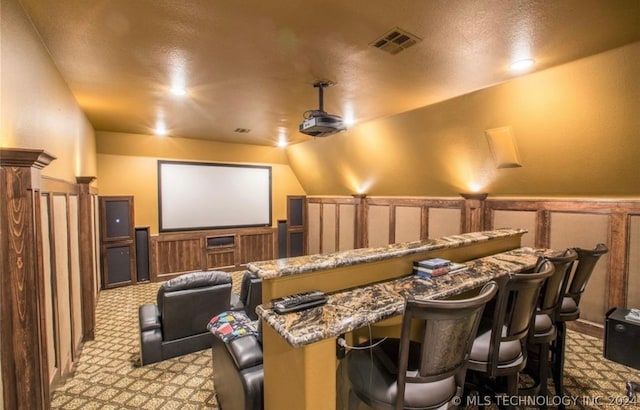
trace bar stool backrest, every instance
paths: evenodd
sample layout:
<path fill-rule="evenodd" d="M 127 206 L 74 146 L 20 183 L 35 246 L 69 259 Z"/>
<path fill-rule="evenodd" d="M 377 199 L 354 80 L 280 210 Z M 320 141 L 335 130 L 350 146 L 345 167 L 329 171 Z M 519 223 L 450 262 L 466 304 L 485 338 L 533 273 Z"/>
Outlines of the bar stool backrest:
<path fill-rule="evenodd" d="M 498 294 L 493 318 L 487 372 L 491 378 L 497 376 L 499 372 L 498 368 L 500 364 L 498 358 L 501 343 L 517 340 L 523 345 L 528 335 L 530 325 L 538 303 L 538 299 L 542 285 L 554 272 L 553 264 L 547 260 L 537 265 L 535 273 L 515 273 L 501 278 L 499 283 L 500 289 Z M 523 348 L 523 354 L 527 351 Z"/>
<path fill-rule="evenodd" d="M 594 249 L 588 250 L 590 249 L 574 248 L 578 255 L 576 268 L 565 296 L 571 297 L 578 306 L 581 297 L 586 287 L 588 280 L 593 272 L 594 268 L 600 257 L 608 252 L 608 247 L 602 243 L 598 243 Z"/>
<path fill-rule="evenodd" d="M 476 335 L 480 318 L 486 304 L 497 293 L 498 285 L 493 281 L 486 284 L 477 296 L 462 300 L 440 300 L 420 301 L 413 299 L 407 299 L 403 320 L 398 361 L 398 390 L 396 406 L 402 408 L 404 393 L 405 383 L 428 383 L 445 379 L 450 376 L 455 375 L 461 390 L 464 385 L 464 376 L 471 346 Z M 407 371 L 412 323 L 417 320 L 424 323 L 425 329 L 422 336 L 418 372 L 413 376 L 408 376 Z"/>
<path fill-rule="evenodd" d="M 562 301 L 567 285 L 570 273 L 573 265 L 578 256 L 577 252 L 573 249 L 568 249 L 559 256 L 549 257 L 546 259 L 554 265 L 554 272 L 543 285 L 540 295 L 540 300 L 538 308 L 538 313 L 547 314 L 554 321 L 559 312 Z"/>

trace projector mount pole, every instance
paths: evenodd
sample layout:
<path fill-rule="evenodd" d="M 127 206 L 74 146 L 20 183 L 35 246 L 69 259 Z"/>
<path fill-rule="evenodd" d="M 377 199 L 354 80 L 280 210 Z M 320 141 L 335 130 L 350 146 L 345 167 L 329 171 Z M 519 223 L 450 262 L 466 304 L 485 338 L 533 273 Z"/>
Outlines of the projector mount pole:
<path fill-rule="evenodd" d="M 314 87 L 319 89 L 319 112 L 324 112 L 323 105 L 323 89 L 328 86 L 332 85 L 332 83 L 324 81 L 319 81 L 315 83 L 314 82 Z"/>

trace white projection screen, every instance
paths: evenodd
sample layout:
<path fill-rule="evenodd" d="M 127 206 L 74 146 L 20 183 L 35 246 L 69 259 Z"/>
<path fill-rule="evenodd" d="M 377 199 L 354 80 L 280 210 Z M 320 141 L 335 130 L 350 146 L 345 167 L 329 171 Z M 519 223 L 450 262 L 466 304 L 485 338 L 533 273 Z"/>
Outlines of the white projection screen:
<path fill-rule="evenodd" d="M 271 226 L 271 167 L 210 163 L 165 161 L 160 160 L 158 164 L 159 230 L 163 232 L 206 229 Z"/>

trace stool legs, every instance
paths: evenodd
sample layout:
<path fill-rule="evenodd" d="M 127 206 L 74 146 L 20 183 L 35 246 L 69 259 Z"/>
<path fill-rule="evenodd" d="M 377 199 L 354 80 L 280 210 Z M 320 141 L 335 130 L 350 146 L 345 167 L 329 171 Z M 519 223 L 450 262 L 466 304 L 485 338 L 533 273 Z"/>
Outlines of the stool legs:
<path fill-rule="evenodd" d="M 564 397 L 564 389 L 563 385 L 565 353 L 566 335 L 566 326 L 565 322 L 560 321 L 556 322 L 557 334 L 554 344 L 553 353 L 553 360 L 552 373 L 556 394 L 559 397 Z"/>

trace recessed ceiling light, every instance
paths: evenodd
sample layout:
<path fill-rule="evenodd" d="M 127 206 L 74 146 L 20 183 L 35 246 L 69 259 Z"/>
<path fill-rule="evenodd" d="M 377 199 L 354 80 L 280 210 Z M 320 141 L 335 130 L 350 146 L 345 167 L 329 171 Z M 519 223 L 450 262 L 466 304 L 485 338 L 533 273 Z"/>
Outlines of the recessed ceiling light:
<path fill-rule="evenodd" d="M 154 134 L 158 136 L 166 136 L 168 133 L 168 131 L 165 124 L 160 122 L 156 124 L 156 126 L 154 130 Z"/>
<path fill-rule="evenodd" d="M 530 68 L 535 64 L 535 60 L 528 58 L 530 59 L 524 59 L 513 62 L 510 66 L 510 70 L 518 72 L 524 71 Z"/>
<path fill-rule="evenodd" d="M 183 96 L 187 95 L 187 91 L 186 88 L 178 86 L 172 86 L 170 90 L 171 94 L 175 95 L 176 96 Z"/>

